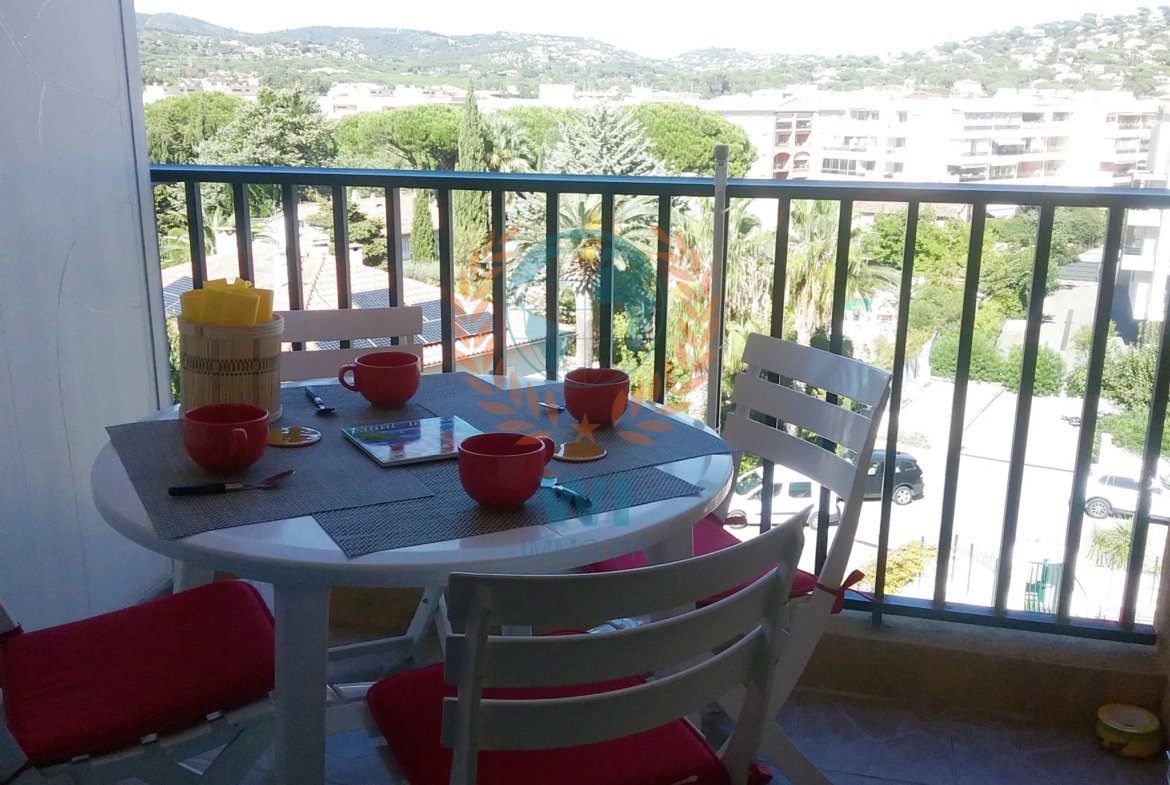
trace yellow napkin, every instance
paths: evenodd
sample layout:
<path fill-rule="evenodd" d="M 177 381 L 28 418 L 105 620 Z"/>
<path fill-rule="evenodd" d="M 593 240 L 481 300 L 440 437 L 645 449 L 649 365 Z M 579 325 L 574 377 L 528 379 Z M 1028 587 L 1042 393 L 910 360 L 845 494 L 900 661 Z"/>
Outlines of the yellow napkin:
<path fill-rule="evenodd" d="M 180 297 L 182 316 L 192 323 L 229 327 L 253 326 L 270 322 L 273 317 L 273 290 L 253 288 L 251 282 L 238 277 L 230 284 L 226 278 L 205 281 L 204 288 L 183 293 Z"/>

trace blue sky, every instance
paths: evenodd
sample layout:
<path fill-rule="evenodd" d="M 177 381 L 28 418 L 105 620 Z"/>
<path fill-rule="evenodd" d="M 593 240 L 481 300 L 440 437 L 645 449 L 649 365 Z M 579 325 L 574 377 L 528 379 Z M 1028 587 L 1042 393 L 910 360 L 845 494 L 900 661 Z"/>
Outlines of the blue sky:
<path fill-rule="evenodd" d="M 552 0 L 445 0 L 441 3 L 373 0 L 193 0 L 137 0 L 136 9 L 143 12 L 175 12 L 252 33 L 315 25 L 390 27 L 430 30 L 451 35 L 503 31 L 580 36 L 599 39 L 649 57 L 667 57 L 704 47 L 732 47 L 747 51 L 825 54 L 874 54 L 909 51 L 954 39 L 1022 25 L 1077 18 L 1088 12 L 1103 14 L 1128 13 L 1143 5 L 1156 8 L 1158 4 L 1110 0 L 984 0 L 977 2 L 948 2 L 944 0 L 839 0 L 835 2 L 795 2 L 791 0 L 737 0 L 732 3 L 689 0 L 592 0 L 583 3 Z"/>

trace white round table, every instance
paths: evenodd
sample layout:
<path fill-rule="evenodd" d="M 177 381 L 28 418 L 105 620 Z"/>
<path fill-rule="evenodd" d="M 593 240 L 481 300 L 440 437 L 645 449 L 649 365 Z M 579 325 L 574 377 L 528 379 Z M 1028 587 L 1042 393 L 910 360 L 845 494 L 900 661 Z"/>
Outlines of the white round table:
<path fill-rule="evenodd" d="M 159 538 L 111 443 L 100 451 L 91 472 L 96 509 L 116 531 L 146 548 L 204 570 L 221 570 L 274 585 L 276 634 L 276 776 L 280 784 L 319 785 L 323 784 L 329 589 L 333 586 L 406 587 L 445 586 L 452 572 L 529 573 L 560 572 L 634 550 L 644 550 L 649 563 L 661 563 L 691 556 L 691 527 L 718 506 L 730 489 L 734 467 L 729 454 L 687 459 L 659 467 L 701 489 L 701 493 L 582 518 L 347 558 L 311 516 L 216 530 L 177 540 Z M 687 426 L 706 428 L 691 417 L 676 415 Z M 177 407 L 156 415 L 162 418 L 177 418 Z M 507 388 L 506 379 L 497 376 L 492 382 Z"/>

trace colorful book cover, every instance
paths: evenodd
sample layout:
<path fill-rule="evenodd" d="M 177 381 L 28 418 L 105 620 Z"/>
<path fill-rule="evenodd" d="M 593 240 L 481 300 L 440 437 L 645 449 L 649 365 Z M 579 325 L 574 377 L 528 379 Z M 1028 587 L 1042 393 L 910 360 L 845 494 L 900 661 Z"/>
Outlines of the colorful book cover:
<path fill-rule="evenodd" d="M 457 457 L 459 442 L 481 432 L 457 416 L 448 416 L 346 428 L 341 432 L 353 443 L 382 466 L 392 466 L 453 458 Z"/>

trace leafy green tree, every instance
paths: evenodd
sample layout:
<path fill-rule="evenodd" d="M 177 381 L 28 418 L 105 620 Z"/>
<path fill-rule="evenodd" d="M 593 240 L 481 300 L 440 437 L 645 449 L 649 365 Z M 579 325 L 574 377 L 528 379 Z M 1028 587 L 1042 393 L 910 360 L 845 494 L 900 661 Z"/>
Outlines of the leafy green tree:
<path fill-rule="evenodd" d="M 513 117 L 497 113 L 486 117 L 483 124 L 485 147 L 485 161 L 487 171 L 519 173 L 532 171 L 537 158 L 526 128 L 520 121 Z"/>
<path fill-rule="evenodd" d="M 637 176 L 663 174 L 663 167 L 644 128 L 628 110 L 610 105 L 598 105 L 585 111 L 577 120 L 561 124 L 558 131 L 560 138 L 548 155 L 547 171 L 555 173 Z"/>
<path fill-rule="evenodd" d="M 369 216 L 361 210 L 357 204 L 351 201 L 348 205 L 347 215 L 349 243 L 362 246 L 362 260 L 364 265 L 374 267 L 383 267 L 387 262 L 387 243 L 385 233 L 385 222 L 381 218 Z M 307 222 L 328 234 L 330 242 L 330 253 L 335 251 L 332 198 L 319 199 L 319 208 L 316 213 L 308 217 Z"/>
<path fill-rule="evenodd" d="M 838 202 L 799 200 L 793 202 L 790 225 L 790 250 L 787 271 L 788 299 L 793 305 L 798 342 L 808 344 L 816 330 L 829 324 L 832 310 L 836 267 L 837 239 L 840 206 Z M 854 299 L 894 285 L 895 278 L 888 267 L 865 261 L 856 245 L 851 243 L 848 259 L 846 298 Z"/>
<path fill-rule="evenodd" d="M 339 122 L 336 135 L 340 154 L 373 157 L 392 153 L 400 156 L 409 168 L 450 170 L 456 167 L 460 129 L 459 109 L 448 105 L 425 104 L 381 112 L 366 112 L 347 116 Z"/>
<path fill-rule="evenodd" d="M 657 156 L 665 163 L 669 171 L 676 174 L 690 173 L 710 176 L 714 175 L 714 147 L 718 144 L 728 144 L 730 149 L 728 168 L 730 177 L 743 177 L 757 160 L 757 152 L 744 130 L 713 112 L 683 103 L 645 103 L 636 106 L 632 111 L 633 117 L 644 126 L 647 135 L 654 143 Z"/>
<path fill-rule="evenodd" d="M 144 108 L 148 155 L 152 163 L 190 164 L 195 162 L 199 146 L 235 118 L 236 113 L 245 103 L 243 99 L 225 93 L 200 91 L 192 94 L 168 98 L 149 104 Z"/>
<path fill-rule="evenodd" d="M 241 108 L 233 121 L 219 129 L 215 136 L 203 142 L 198 149 L 199 162 L 217 164 L 308 167 L 326 165 L 336 155 L 336 143 L 333 136 L 333 123 L 322 115 L 313 97 L 295 90 L 265 90 L 261 91 L 257 101 Z"/>
<path fill-rule="evenodd" d="M 997 346 L 997 334 L 984 330 L 975 330 L 972 336 L 972 345 L 969 372 L 969 378 L 976 381 L 997 382 L 1001 380 L 1003 365 L 1003 358 Z M 930 352 L 931 375 L 954 379 L 957 369 L 957 354 L 959 339 L 958 330 L 944 332 L 936 338 Z"/>
<path fill-rule="evenodd" d="M 478 190 L 455 190 L 452 195 L 452 216 L 454 232 L 454 253 L 457 264 L 469 263 L 474 266 L 480 263 L 489 229 L 488 206 L 488 193 Z M 464 105 L 458 144 L 458 158 L 456 169 L 462 171 L 482 172 L 487 170 L 483 130 L 474 91 L 469 87 Z"/>
<path fill-rule="evenodd" d="M 430 264 L 438 261 L 434 230 L 430 207 L 431 201 L 431 192 L 426 189 L 416 189 L 414 197 L 410 244 L 412 261 L 416 264 Z"/>
<path fill-rule="evenodd" d="M 558 130 L 560 126 L 575 121 L 581 113 L 577 110 L 538 106 L 521 106 L 508 108 L 495 113 L 491 117 L 507 117 L 515 120 L 524 128 L 532 146 L 534 157 L 531 164 L 539 171 L 544 171 L 543 162 L 547 153 L 559 140 Z"/>

